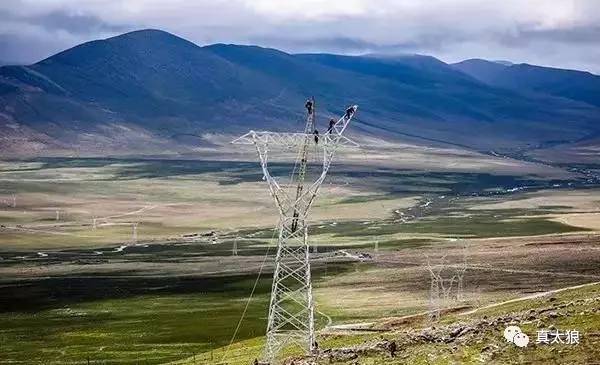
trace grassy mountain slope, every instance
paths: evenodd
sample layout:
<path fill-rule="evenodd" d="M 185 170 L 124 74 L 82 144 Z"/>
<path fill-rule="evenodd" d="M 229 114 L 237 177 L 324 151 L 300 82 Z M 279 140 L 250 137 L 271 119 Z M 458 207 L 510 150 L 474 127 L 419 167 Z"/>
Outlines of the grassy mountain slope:
<path fill-rule="evenodd" d="M 312 364 L 363 364 L 367 365 L 388 364 L 522 364 L 526 363 L 575 364 L 590 364 L 595 362 L 600 354 L 595 342 L 596 330 L 600 321 L 599 302 L 600 287 L 597 283 L 534 298 L 503 304 L 465 315 L 460 312 L 444 315 L 439 323 L 429 324 L 425 316 L 418 316 L 391 324 L 382 322 L 374 333 L 350 332 L 326 335 L 321 338 L 320 347 L 322 355 L 316 360 L 290 356 L 285 364 L 307 365 Z M 172 363 L 183 365 L 204 361 L 235 365 L 249 364 L 260 355 L 264 339 L 257 338 L 236 343 L 230 347 Z M 536 343 L 536 331 L 554 328 L 564 333 L 567 329 L 580 331 L 580 341 L 578 345 Z M 519 348 L 503 338 L 503 330 L 510 325 L 518 325 L 524 333 L 528 334 L 530 342 L 526 348 Z M 395 358 L 391 357 L 388 348 L 390 341 L 396 342 L 398 349 Z"/>

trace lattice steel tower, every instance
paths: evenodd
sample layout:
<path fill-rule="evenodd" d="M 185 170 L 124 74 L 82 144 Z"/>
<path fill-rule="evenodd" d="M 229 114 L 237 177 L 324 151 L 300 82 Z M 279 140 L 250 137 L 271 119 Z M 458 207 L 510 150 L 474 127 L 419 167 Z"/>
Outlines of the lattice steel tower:
<path fill-rule="evenodd" d="M 344 132 L 357 110 L 357 105 L 350 106 L 340 119 L 331 121 L 328 130 L 320 135 L 315 132 L 315 103 L 312 99 L 307 102 L 307 115 L 304 133 L 287 133 L 251 131 L 231 142 L 237 144 L 254 145 L 257 150 L 263 174 L 280 213 L 278 228 L 279 233 L 266 336 L 267 340 L 264 353 L 265 360 L 272 364 L 277 360 L 277 356 L 281 350 L 289 345 L 296 345 L 308 352 L 312 352 L 315 346 L 314 307 L 312 292 L 307 222 L 309 210 L 327 174 L 336 150 L 341 146 L 358 146 L 354 142 L 343 136 Z M 271 175 L 268 166 L 269 146 L 279 146 L 297 151 L 296 164 L 290 178 L 290 184 L 279 183 L 277 178 Z M 322 171 L 320 167 L 315 182 L 305 182 L 309 152 L 314 145 L 322 156 Z"/>

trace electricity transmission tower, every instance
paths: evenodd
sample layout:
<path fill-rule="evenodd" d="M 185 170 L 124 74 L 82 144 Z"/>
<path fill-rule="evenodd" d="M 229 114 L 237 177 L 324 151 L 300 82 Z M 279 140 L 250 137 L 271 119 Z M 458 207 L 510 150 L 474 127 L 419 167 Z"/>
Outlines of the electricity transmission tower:
<path fill-rule="evenodd" d="M 315 101 L 310 99 L 307 103 L 307 115 L 304 133 L 284 133 L 261 131 L 251 131 L 231 142 L 237 144 L 254 145 L 257 150 L 264 178 L 267 182 L 280 214 L 278 226 L 278 240 L 266 335 L 267 339 L 264 354 L 265 359 L 273 365 L 281 350 L 291 345 L 298 346 L 308 352 L 313 352 L 315 345 L 314 312 L 309 255 L 308 230 L 307 221 L 310 208 L 316 197 L 329 169 L 335 153 L 340 146 L 358 146 L 354 142 L 342 135 L 358 109 L 356 105 L 349 107 L 340 119 L 331 121 L 328 131 L 319 136 L 315 128 Z M 292 172 L 289 185 L 281 183 L 269 172 L 268 159 L 271 145 L 297 150 L 296 166 Z M 316 180 L 306 182 L 308 155 L 313 145 L 322 156 L 322 165 L 317 172 Z"/>

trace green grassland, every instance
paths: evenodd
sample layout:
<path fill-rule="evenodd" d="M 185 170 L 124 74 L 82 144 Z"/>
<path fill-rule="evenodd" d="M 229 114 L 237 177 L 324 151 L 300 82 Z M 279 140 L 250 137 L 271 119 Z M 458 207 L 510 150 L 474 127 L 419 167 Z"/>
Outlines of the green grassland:
<path fill-rule="evenodd" d="M 104 299 L 71 303 L 49 309 L 3 313 L 0 317 L 0 341 L 2 345 L 2 358 L 0 362 L 39 363 L 49 364 L 84 363 L 89 359 L 92 363 L 123 364 L 134 363 L 159 364 L 206 352 L 226 345 L 231 337 L 245 305 L 244 297 L 248 294 L 247 288 L 250 284 L 242 280 L 234 281 L 224 279 L 218 281 L 208 282 L 202 287 L 196 283 L 189 285 L 190 293 L 166 293 L 159 289 L 157 294 L 151 294 L 153 287 L 146 287 L 148 294 L 130 296 L 122 294 L 122 298 Z M 261 336 L 265 327 L 265 311 L 268 301 L 268 280 L 262 280 L 249 308 L 243 324 L 237 336 L 239 340 Z M 80 284 L 94 285 L 88 281 Z M 73 279 L 70 284 L 75 285 Z"/>
<path fill-rule="evenodd" d="M 137 363 L 160 364 L 202 353 L 210 353 L 229 344 L 243 312 L 244 318 L 234 340 L 241 341 L 262 336 L 265 329 L 271 279 L 265 274 L 258 282 L 251 301 L 247 301 L 257 275 L 210 278 L 186 277 L 127 277 L 125 273 L 113 273 L 112 276 L 101 275 L 82 277 L 75 276 L 14 282 L 10 284 L 2 283 L 3 290 L 0 319 L 0 342 L 3 348 L 0 363 L 40 363 L 49 364 L 82 363 L 90 359 L 91 363 L 124 364 Z M 349 271 L 348 265 L 329 265 L 326 270 L 316 268 L 314 274 L 317 281 Z M 326 320 L 323 316 L 317 314 L 317 325 L 322 326 Z"/>
<path fill-rule="evenodd" d="M 271 273 L 265 270 L 231 348 L 227 348 L 257 276 L 254 266 L 269 251 L 272 262 L 275 212 L 257 164 L 248 162 L 93 159 L 58 159 L 0 162 L 0 225 L 0 300 L 0 363 L 78 363 L 107 364 L 218 363 L 225 355 L 227 364 L 247 364 L 260 355 L 267 313 Z M 545 216 L 565 212 L 574 207 L 549 204 L 533 209 L 472 209 L 484 203 L 508 201 L 520 195 L 505 193 L 508 188 L 527 185 L 532 192 L 566 182 L 526 176 L 498 176 L 492 174 L 398 170 L 339 164 L 315 206 L 316 218 L 310 227 L 311 244 L 317 247 L 319 263 L 314 265 L 316 307 L 338 324 L 355 320 L 376 321 L 383 317 L 413 314 L 426 309 L 427 283 L 421 272 L 378 267 L 370 262 L 328 263 L 327 257 L 342 251 L 374 253 L 375 244 L 380 255 L 417 252 L 450 245 L 460 239 L 533 236 L 582 232 L 587 230 L 551 220 Z M 469 344 L 460 354 L 439 344 L 422 344 L 401 363 L 453 363 L 476 358 L 480 344 Z M 483 304 L 516 297 L 520 293 L 510 288 L 493 290 L 485 286 L 486 292 L 476 293 Z M 342 346 L 375 339 L 378 335 L 322 338 L 323 346 Z M 182 234 L 218 231 L 218 241 L 183 239 Z M 273 163 L 274 174 L 286 175 L 291 164 Z M 360 359 L 364 364 L 387 360 L 376 356 Z M 138 242 L 132 242 L 132 225 L 138 223 Z M 361 290 L 359 302 L 352 302 L 353 290 Z M 321 329 L 328 320 L 321 313 L 317 319 Z M 373 277 L 376 281 L 366 286 L 362 279 Z M 483 339 L 493 341 L 495 335 L 491 332 Z M 443 321 L 462 321 L 449 315 Z M 10 206 L 13 193 L 18 207 Z M 231 258 L 235 244 L 239 256 Z M 569 283 L 552 280 L 552 286 Z M 60 220 L 55 220 L 55 210 L 60 210 Z M 204 264 L 212 269 L 201 273 Z M 381 305 L 367 305 L 370 299 Z M 93 219 L 100 219 L 94 230 Z"/>

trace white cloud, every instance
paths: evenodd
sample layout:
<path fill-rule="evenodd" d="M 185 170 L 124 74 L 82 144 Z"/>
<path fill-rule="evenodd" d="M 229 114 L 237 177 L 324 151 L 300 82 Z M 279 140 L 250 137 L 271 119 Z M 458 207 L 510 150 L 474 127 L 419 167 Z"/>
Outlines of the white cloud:
<path fill-rule="evenodd" d="M 322 21 L 340 19 L 347 17 L 362 16 L 369 13 L 369 6 L 367 1 L 361 0 L 338 0 L 324 1 L 320 0 L 288 1 L 285 4 L 278 0 L 245 0 L 244 5 L 258 14 L 278 23 L 288 22 L 311 21 Z"/>

